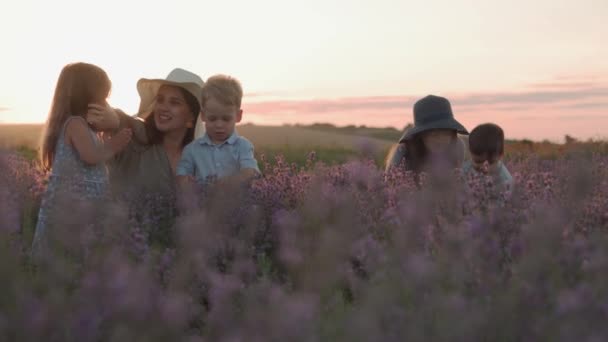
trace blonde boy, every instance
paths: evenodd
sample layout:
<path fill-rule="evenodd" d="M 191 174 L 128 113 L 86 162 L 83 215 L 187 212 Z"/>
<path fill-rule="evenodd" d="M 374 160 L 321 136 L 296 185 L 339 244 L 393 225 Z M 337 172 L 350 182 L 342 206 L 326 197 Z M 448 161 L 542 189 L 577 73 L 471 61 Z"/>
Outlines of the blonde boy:
<path fill-rule="evenodd" d="M 193 179 L 200 184 L 206 184 L 219 179 L 230 178 L 248 179 L 257 176 L 259 172 L 258 163 L 254 156 L 254 147 L 252 143 L 238 134 L 235 128 L 236 124 L 242 120 L 243 111 L 241 107 L 243 92 L 240 82 L 235 78 L 224 75 L 216 75 L 209 78 L 203 87 L 201 118 L 205 126 L 205 134 L 188 145 L 184 148 L 181 159 L 177 167 L 176 173 L 180 184 L 188 183 L 188 179 Z"/>

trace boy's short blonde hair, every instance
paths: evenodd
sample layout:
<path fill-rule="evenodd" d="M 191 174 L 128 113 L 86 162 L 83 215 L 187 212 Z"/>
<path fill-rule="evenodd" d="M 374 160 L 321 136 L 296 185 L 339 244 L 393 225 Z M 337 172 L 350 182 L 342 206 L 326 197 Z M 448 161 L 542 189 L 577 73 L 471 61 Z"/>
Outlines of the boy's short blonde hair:
<path fill-rule="evenodd" d="M 214 75 L 207 80 L 203 86 L 202 97 L 203 107 L 208 99 L 212 97 L 224 105 L 228 106 L 233 105 L 240 109 L 243 95 L 243 92 L 241 84 L 238 80 L 230 76 L 221 74 L 219 75 Z"/>

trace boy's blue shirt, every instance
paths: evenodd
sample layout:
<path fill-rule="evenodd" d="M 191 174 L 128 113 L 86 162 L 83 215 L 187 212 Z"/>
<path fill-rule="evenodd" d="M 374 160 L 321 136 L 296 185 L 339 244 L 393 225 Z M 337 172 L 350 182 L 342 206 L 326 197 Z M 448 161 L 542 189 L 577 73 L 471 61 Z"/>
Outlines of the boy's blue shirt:
<path fill-rule="evenodd" d="M 254 147 L 252 143 L 245 138 L 240 136 L 235 130 L 227 140 L 219 144 L 214 144 L 207 134 L 187 145 L 183 150 L 181 159 L 177 167 L 176 172 L 177 176 L 194 176 L 198 183 L 203 184 L 211 180 L 231 176 L 236 174 L 243 169 L 254 169 L 259 173 L 258 163 L 254 156 Z"/>
<path fill-rule="evenodd" d="M 510 173 L 502 161 L 498 161 L 499 165 L 497 165 L 496 171 L 489 175 L 493 177 L 495 184 L 501 187 L 507 188 L 511 188 L 513 183 L 513 179 Z M 471 160 L 467 160 L 463 163 L 462 170 L 465 175 L 472 172 L 479 173 L 473 166 Z"/>

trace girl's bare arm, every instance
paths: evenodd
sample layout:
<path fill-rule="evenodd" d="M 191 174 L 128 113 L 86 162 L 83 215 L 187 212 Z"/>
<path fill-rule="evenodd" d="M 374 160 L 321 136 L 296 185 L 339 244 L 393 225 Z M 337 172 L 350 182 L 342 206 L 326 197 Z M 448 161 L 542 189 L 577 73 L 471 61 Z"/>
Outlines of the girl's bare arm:
<path fill-rule="evenodd" d="M 126 129 L 121 130 L 110 139 L 106 140 L 103 145 L 96 144 L 92 137 L 87 123 L 83 118 L 77 117 L 69 121 L 66 127 L 65 136 L 66 141 L 77 151 L 81 160 L 88 164 L 93 165 L 104 162 L 111 158 L 128 144 L 131 138 L 131 134 L 130 130 Z"/>

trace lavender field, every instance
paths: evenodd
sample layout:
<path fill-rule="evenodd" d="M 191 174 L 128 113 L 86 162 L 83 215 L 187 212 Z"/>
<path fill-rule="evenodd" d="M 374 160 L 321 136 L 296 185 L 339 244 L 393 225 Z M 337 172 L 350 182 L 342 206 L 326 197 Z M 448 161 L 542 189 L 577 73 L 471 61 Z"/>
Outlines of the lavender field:
<path fill-rule="evenodd" d="M 159 198 L 150 194 L 95 203 L 65 197 L 63 214 L 57 220 L 52 256 L 34 263 L 29 250 L 46 179 L 32 161 L 12 151 L 0 152 L 0 340 L 7 341 L 603 341 L 608 339 L 608 182 L 608 152 L 604 149 L 576 148 L 548 158 L 531 153 L 512 155 L 506 162 L 517 184 L 508 194 L 494 190 L 490 179 L 453 176 L 441 172 L 426 174 L 419 188 L 404 171 L 386 173 L 373 161 L 362 157 L 334 166 L 317 161 L 313 152 L 304 165 L 287 164 L 281 156 L 264 159 L 264 176 L 247 187 L 227 184 L 202 190 L 200 198 L 189 198 L 192 210 L 178 212 L 170 198 Z"/>

